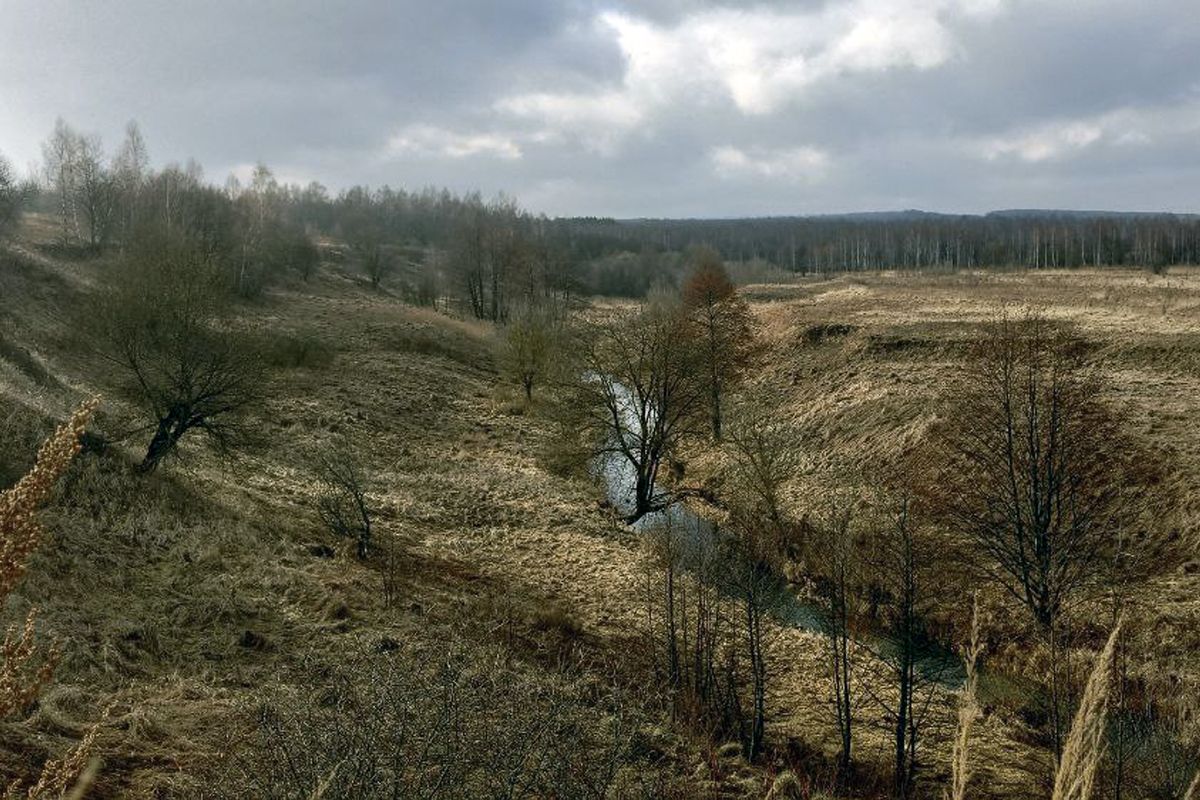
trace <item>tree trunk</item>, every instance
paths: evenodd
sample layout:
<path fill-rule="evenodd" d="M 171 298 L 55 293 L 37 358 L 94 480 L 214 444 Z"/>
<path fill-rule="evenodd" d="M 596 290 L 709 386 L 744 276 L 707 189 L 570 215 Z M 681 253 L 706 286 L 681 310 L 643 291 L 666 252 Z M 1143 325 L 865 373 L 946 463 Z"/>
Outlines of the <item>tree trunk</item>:
<path fill-rule="evenodd" d="M 756 606 L 756 599 L 751 595 L 747 600 L 747 608 L 750 662 L 752 677 L 753 703 L 751 728 L 746 758 L 752 763 L 756 760 L 762 748 L 765 731 L 765 669 L 762 648 L 761 613 Z"/>
<path fill-rule="evenodd" d="M 161 460 L 173 450 L 179 440 L 187 429 L 186 422 L 187 414 L 181 409 L 173 408 L 166 416 L 159 420 L 155 433 L 137 470 L 142 473 L 149 473 L 155 470 Z"/>
<path fill-rule="evenodd" d="M 908 736 L 911 719 L 913 680 L 911 654 L 907 652 L 901 656 L 900 683 L 900 693 L 894 731 L 895 762 L 894 767 L 894 795 L 901 800 L 907 797 L 911 779 L 911 766 L 909 756 L 910 750 Z M 908 649 L 909 645 L 906 641 L 902 646 Z"/>
<path fill-rule="evenodd" d="M 631 523 L 636 521 L 653 509 L 654 482 L 651 468 L 644 465 L 636 465 L 637 477 L 635 487 L 635 507 L 632 513 L 628 516 L 627 521 Z"/>
<path fill-rule="evenodd" d="M 712 378 L 711 395 L 711 416 L 713 437 L 715 441 L 720 442 L 722 438 L 721 392 L 718 378 L 714 375 Z"/>

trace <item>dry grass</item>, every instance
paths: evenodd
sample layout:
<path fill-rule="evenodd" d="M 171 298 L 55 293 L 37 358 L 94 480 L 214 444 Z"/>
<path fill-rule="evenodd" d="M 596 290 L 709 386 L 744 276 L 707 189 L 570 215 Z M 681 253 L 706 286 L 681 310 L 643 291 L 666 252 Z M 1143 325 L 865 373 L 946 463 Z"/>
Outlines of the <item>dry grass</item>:
<path fill-rule="evenodd" d="M 550 431 L 538 414 L 515 414 L 493 373 L 490 326 L 416 310 L 326 270 L 308 286 L 276 291 L 245 312 L 241 324 L 279 347 L 259 421 L 263 445 L 230 464 L 192 447 L 185 462 L 147 481 L 128 474 L 125 444 L 80 459 L 45 519 L 53 534 L 9 613 L 39 605 L 47 634 L 65 643 L 58 676 L 29 720 L 0 730 L 0 770 L 63 757 L 109 704 L 113 711 L 95 743 L 104 756 L 94 796 L 189 796 L 204 793 L 201 775 L 220 762 L 263 691 L 301 695 L 345 653 L 392 641 L 427 646 L 448 628 L 470 631 L 511 657 L 544 666 L 570 661 L 577 680 L 620 669 L 642 626 L 642 553 L 637 537 L 614 525 L 597 507 L 594 486 L 546 472 L 536 457 Z M 1177 542 L 1200 535 L 1200 398 L 1200 377 L 1189 368 L 1200 311 L 1200 276 L 1181 272 L 1164 279 L 1128 272 L 944 276 L 885 275 L 813 280 L 747 289 L 768 350 L 745 391 L 773 408 L 806 449 L 806 467 L 786 488 L 791 503 L 809 502 L 832 480 L 898 457 L 920 442 L 965 345 L 1002 303 L 1034 305 L 1082 327 L 1114 380 L 1114 400 L 1129 406 L 1139 431 L 1179 455 Z M 21 449 L 83 393 L 110 386 L 110 378 L 74 348 L 67 309 L 90 284 L 95 263 L 59 261 L 25 243 L 18 271 L 0 272 L 0 317 L 10 340 L 66 389 L 51 389 L 0 353 L 0 420 L 19 436 L 0 442 L 0 468 L 25 468 Z M 405 562 L 386 602 L 382 564 L 359 565 L 318 527 L 309 470 L 298 455 L 341 436 L 364 442 L 378 486 L 378 536 L 399 544 Z M 791 628 L 773 634 L 769 740 L 806 747 L 816 760 L 837 750 L 831 712 L 819 687 L 824 668 L 820 638 Z M 1125 627 L 1146 671 L 1195 681 L 1200 640 L 1199 572 L 1162 574 L 1139 591 L 1155 601 L 1132 605 Z M 1041 797 L 1052 766 L 1030 726 L 1016 714 L 990 709 L 971 728 L 972 797 Z M 670 732 L 641 730 L 638 741 L 688 778 L 683 796 L 762 797 L 772 788 L 773 776 Z M 949 686 L 932 700 L 940 716 L 928 742 L 927 785 L 948 780 L 956 728 L 955 693 Z M 1013 623 L 986 631 L 997 666 L 1015 665 L 1027 632 Z M 868 763 L 886 761 L 886 735 L 866 708 L 856 749 Z M 722 457 L 699 453 L 688 463 L 688 479 L 703 480 Z M 121 403 L 114 398 L 100 424 L 108 434 L 123 430 Z M 960 609 L 947 622 L 962 631 L 968 614 Z M 886 692 L 879 676 L 865 675 L 873 691 Z M 781 777 L 777 797 L 798 788 Z M 1033 660 L 1024 677 L 1039 679 Z"/>
<path fill-rule="evenodd" d="M 970 754 L 970 732 L 981 713 L 978 698 L 978 661 L 982 648 L 978 596 L 973 597 L 970 638 L 963 655 L 966 677 L 960 692 L 957 727 L 951 758 L 951 786 L 947 796 L 952 800 L 965 800 L 971 777 Z"/>
<path fill-rule="evenodd" d="M 80 440 L 98 402 L 93 400 L 84 403 L 40 448 L 34 465 L 14 486 L 0 493 L 0 604 L 4 603 L 27 571 L 31 555 L 42 543 L 45 533 L 35 516 L 80 450 Z M 9 628 L 0 647 L 0 719 L 23 709 L 42 692 L 58 661 L 57 649 L 42 652 L 35 639 L 36 607 L 29 611 L 19 632 L 13 627 Z M 35 798 L 61 796 L 79 780 L 89 761 L 97 730 L 94 726 L 71 753 L 61 759 L 44 763 L 35 783 L 25 788 L 20 778 L 7 780 L 4 798 Z"/>
<path fill-rule="evenodd" d="M 95 743 L 104 758 L 91 796 L 151 797 L 201 795 L 205 770 L 223 759 L 229 736 L 263 691 L 311 687 L 321 664 L 335 663 L 353 642 L 437 642 L 446 626 L 469 627 L 481 641 L 496 641 L 514 657 L 548 667 L 587 652 L 586 670 L 610 670 L 610 653 L 639 611 L 623 600 L 638 566 L 636 540 L 612 537 L 586 486 L 545 475 L 533 458 L 542 423 L 507 414 L 496 392 L 490 327 L 411 308 L 325 272 L 304 290 L 278 291 L 247 311 L 240 325 L 283 340 L 273 369 L 263 376 L 270 398 L 258 416 L 263 444 L 229 464 L 194 446 L 177 466 L 145 480 L 127 468 L 140 439 L 85 455 L 72 471 L 45 518 L 52 535 L 10 610 L 40 606 L 45 634 L 64 644 L 58 674 L 30 719 L 0 729 L 0 774 L 25 774 L 42 762 L 69 755 L 105 707 L 113 708 Z M 387 579 L 383 562 L 360 566 L 319 527 L 305 451 L 344 435 L 363 442 L 379 485 L 378 536 L 400 545 L 399 574 Z M 0 314 L 17 323 L 4 331 L 75 388 L 110 387 L 110 376 L 76 352 L 69 308 L 93 262 L 54 263 L 56 288 L 42 303 L 33 287 L 43 266 L 29 258 L 25 283 L 0 298 Z M 68 401 L 11 372 L 0 353 L 0 419 L 12 436 L 0 441 L 0 465 L 15 471 L 29 466 L 24 447 Z M 115 396 L 100 424 L 105 434 L 124 430 L 125 409 Z M 333 359 L 294 356 L 308 340 L 337 344 Z"/>
<path fill-rule="evenodd" d="M 1191 368 L 1194 331 L 1200 323 L 1200 272 L 1179 270 L 1164 279 L 1140 272 L 1115 270 L 934 276 L 884 274 L 809 281 L 785 289 L 748 287 L 767 349 L 758 372 L 742 394 L 772 408 L 805 449 L 807 465 L 785 488 L 793 508 L 804 509 L 834 486 L 857 480 L 868 486 L 874 475 L 919 447 L 970 344 L 1001 309 L 1035 308 L 1073 326 L 1091 343 L 1093 356 L 1111 386 L 1109 397 L 1131 423 L 1135 434 L 1166 454 L 1169 490 L 1179 498 L 1178 513 L 1159 514 L 1157 528 L 1144 535 L 1149 547 L 1142 565 L 1154 565 L 1154 577 L 1134 587 L 1125 626 L 1130 648 L 1143 656 L 1134 667 L 1139 677 L 1156 686 L 1168 675 L 1189 687 L 1200 685 L 1200 602 L 1200 569 L 1194 567 L 1200 532 L 1200 432 L 1192 422 L 1200 411 L 1200 374 Z M 990 669 L 1009 674 L 1020 703 L 997 696 L 1004 713 L 987 712 L 972 729 L 971 762 L 977 766 L 970 796 L 1037 796 L 1053 766 L 1033 726 L 1039 713 L 1028 692 L 1043 680 L 1047 663 L 1028 626 L 1006 612 L 987 633 Z M 805 675 L 821 669 L 798 635 L 782 640 L 784 673 L 776 700 L 777 729 L 834 751 L 829 718 Z M 1103 645 L 1103 603 L 1075 607 L 1072 621 L 1084 634 L 1069 659 L 1081 664 Z M 925 776 L 949 775 L 954 721 L 949 714 L 929 745 L 934 761 Z M 713 455 L 698 453 L 689 462 L 689 480 L 705 481 L 722 463 Z M 944 630 L 969 629 L 970 614 L 946 608 Z M 972 584 L 947 574 L 948 591 L 968 596 Z M 860 752 L 884 752 L 885 743 L 868 732 Z M 993 591 L 981 598 L 987 607 L 1001 606 L 1005 600 Z M 1000 675 L 988 675 L 979 686 L 1001 687 Z"/>
<path fill-rule="evenodd" d="M 1093 795 L 1097 770 L 1104 752 L 1107 727 L 1107 716 L 1115 646 L 1120 633 L 1120 624 L 1112 632 L 1089 677 L 1058 765 L 1051 800 L 1089 800 Z"/>

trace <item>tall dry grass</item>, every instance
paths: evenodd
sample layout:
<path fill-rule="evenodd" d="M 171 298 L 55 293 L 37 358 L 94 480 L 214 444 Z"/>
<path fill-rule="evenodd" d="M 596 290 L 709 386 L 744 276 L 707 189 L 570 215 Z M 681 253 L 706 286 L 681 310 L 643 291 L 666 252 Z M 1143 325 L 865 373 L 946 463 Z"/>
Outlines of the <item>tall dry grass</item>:
<path fill-rule="evenodd" d="M 1184 795 L 1183 800 L 1196 800 L 1200 795 L 1200 771 L 1198 771 L 1193 779 Z"/>
<path fill-rule="evenodd" d="M 1120 632 L 1120 622 L 1112 632 L 1092 671 L 1064 747 L 1055 778 L 1052 800 L 1087 800 L 1092 796 L 1097 769 L 1104 753 L 1108 706 L 1115 648 Z"/>
<path fill-rule="evenodd" d="M 963 656 L 966 678 L 959 700 L 958 718 L 952 754 L 949 800 L 965 800 L 967 786 L 970 781 L 969 749 L 971 728 L 981 713 L 977 697 L 978 673 L 977 669 L 978 659 L 982 649 L 978 594 L 973 597 L 972 621 L 970 638 Z"/>
<path fill-rule="evenodd" d="M 79 450 L 79 439 L 96 406 L 95 400 L 81 406 L 40 448 L 34 467 L 12 487 L 0 494 L 0 605 L 5 601 L 27 571 L 30 558 L 40 542 L 45 531 L 36 519 L 36 511 L 48 498 L 55 485 Z M 24 707 L 34 699 L 50 676 L 57 655 L 52 648 L 43 652 L 35 640 L 36 609 L 29 611 L 23 626 L 9 628 L 0 647 L 0 717 L 6 716 Z"/>
<path fill-rule="evenodd" d="M 11 488 L 0 493 L 0 605 L 5 601 L 27 571 L 30 559 L 45 533 L 36 516 L 37 511 L 48 499 L 54 487 L 80 449 L 80 438 L 98 403 L 93 399 L 84 403 L 40 448 L 34 467 Z M 28 706 L 39 694 L 51 676 L 58 657 L 56 647 L 41 648 L 35 640 L 36 608 L 29 612 L 23 625 L 9 628 L 0 647 L 0 717 L 5 717 Z M 94 727 L 71 753 L 44 766 L 37 782 L 26 789 L 18 780 L 11 783 L 4 790 L 3 798 L 62 797 L 87 769 L 97 731 Z"/>

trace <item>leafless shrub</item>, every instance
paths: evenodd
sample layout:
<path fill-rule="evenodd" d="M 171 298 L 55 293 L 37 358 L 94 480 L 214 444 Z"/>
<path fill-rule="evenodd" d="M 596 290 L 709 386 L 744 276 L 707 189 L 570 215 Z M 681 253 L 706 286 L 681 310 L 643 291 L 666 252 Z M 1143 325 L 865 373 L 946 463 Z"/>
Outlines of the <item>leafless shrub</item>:
<path fill-rule="evenodd" d="M 315 501 L 319 517 L 334 535 L 352 540 L 355 544 L 357 556 L 362 560 L 369 556 L 372 544 L 372 513 L 368 498 L 370 478 L 356 451 L 348 442 L 339 441 L 315 453 L 316 476 L 322 488 Z"/>
<path fill-rule="evenodd" d="M 239 746 L 223 782 L 223 794 L 251 793 L 261 798 L 310 798 L 315 791 L 329 797 L 515 798 L 520 797 L 605 798 L 616 783 L 622 766 L 634 760 L 632 719 L 619 694 L 577 685 L 557 676 L 536 676 L 487 649 L 453 642 L 444 649 L 422 652 L 406 646 L 388 652 L 364 655 L 346 669 L 336 672 L 312 693 L 283 693 L 252 712 L 253 733 L 249 741 Z"/>
<path fill-rule="evenodd" d="M 1200 770 L 1200 758 L 1190 720 L 1195 719 L 1190 706 L 1193 700 L 1190 692 L 1179 692 L 1177 686 L 1168 692 L 1124 673 L 1123 649 L 1129 650 L 1128 642 L 1121 641 L 1128 630 L 1123 626 L 1114 655 L 1112 696 L 1110 702 L 1105 757 L 1101 765 L 1101 775 L 1096 779 L 1097 795 L 1117 799 L 1128 797 L 1149 798 L 1167 800 L 1185 796 L 1189 785 Z"/>
<path fill-rule="evenodd" d="M 390 540 L 383 545 L 382 569 L 381 584 L 384 608 L 394 608 L 400 600 L 401 576 L 401 568 L 403 561 L 402 549 L 396 541 Z"/>

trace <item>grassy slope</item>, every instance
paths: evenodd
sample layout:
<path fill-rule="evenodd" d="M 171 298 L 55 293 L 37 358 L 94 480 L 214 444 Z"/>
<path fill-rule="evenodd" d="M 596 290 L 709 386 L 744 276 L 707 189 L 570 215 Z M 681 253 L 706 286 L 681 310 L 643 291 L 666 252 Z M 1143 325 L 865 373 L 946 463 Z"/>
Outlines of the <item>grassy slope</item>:
<path fill-rule="evenodd" d="M 530 446 L 540 431 L 530 418 L 508 415 L 490 366 L 489 329 L 408 307 L 333 273 L 312 285 L 276 292 L 247 314 L 246 324 L 275 332 L 297 331 L 335 347 L 333 363 L 321 369 L 274 370 L 264 376 L 270 398 L 259 416 L 265 446 L 228 465 L 199 448 L 148 480 L 129 476 L 126 463 L 136 449 L 83 457 L 46 520 L 52 533 L 9 613 L 13 618 L 30 602 L 42 607 L 43 635 L 63 643 L 64 661 L 30 724 L 4 728 L 0 772 L 19 772 L 76 738 L 105 705 L 113 708 L 102 737 L 105 791 L 147 796 L 157 791 L 196 791 L 198 772 L 219 760 L 235 718 L 265 685 L 311 682 L 314 664 L 386 637 L 435 641 L 449 629 L 501 637 L 522 657 L 553 663 L 575 648 L 603 653 L 629 606 L 604 599 L 627 591 L 637 542 L 612 534 L 585 487 L 553 478 L 536 468 Z M 101 427 L 108 433 L 124 429 L 125 411 L 102 364 L 78 352 L 69 321 L 103 262 L 62 262 L 42 254 L 36 233 L 0 255 L 5 351 L 0 354 L 0 419 L 6 430 L 2 462 L 11 479 L 25 466 L 37 440 L 80 396 L 99 390 L 107 396 Z M 313 487 L 305 466 L 305 451 L 336 435 L 359 443 L 379 481 L 380 536 L 404 545 L 400 610 L 383 610 L 378 565 L 363 568 L 340 551 L 333 560 L 312 554 L 313 545 L 331 544 L 311 509 Z"/>
<path fill-rule="evenodd" d="M 1015 314 L 1028 305 L 1074 325 L 1097 346 L 1097 358 L 1111 382 L 1113 403 L 1126 408 L 1133 428 L 1168 454 L 1170 481 L 1179 499 L 1179 513 L 1162 515 L 1163 526 L 1175 540 L 1157 565 L 1159 576 L 1134 590 L 1126 628 L 1133 635 L 1134 670 L 1170 698 L 1200 688 L 1200 602 L 1200 579 L 1193 560 L 1200 537 L 1200 431 L 1195 424 L 1200 401 L 1200 273 L 1180 271 L 1165 279 L 1134 270 L 945 276 L 878 275 L 785 286 L 761 286 L 748 289 L 767 344 L 763 367 L 742 393 L 768 400 L 792 425 L 812 456 L 812 470 L 790 486 L 793 498 L 810 500 L 841 475 L 867 473 L 916 444 L 937 412 L 939 395 L 982 323 L 1006 307 Z M 1030 738 L 1011 709 L 983 720 L 976 750 L 981 784 L 1007 797 L 1036 789 L 1049 763 L 1018 743 Z M 991 598 L 995 616 L 991 622 L 995 661 L 1016 668 L 1028 655 L 1029 630 L 1000 598 Z M 1101 644 L 1106 621 L 1101 611 L 1082 626 Z M 802 708 L 804 694 L 789 695 L 784 707 Z M 940 754 L 948 750 L 941 735 L 933 735 Z M 1002 709 L 1007 700 L 998 690 L 992 701 Z M 957 621 L 961 627 L 968 604 L 963 601 Z"/>

